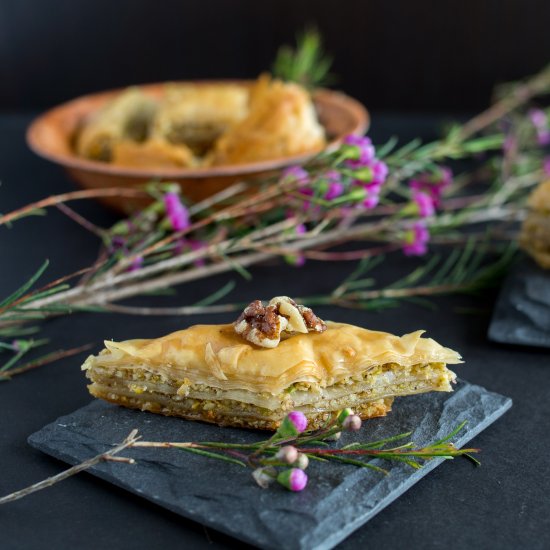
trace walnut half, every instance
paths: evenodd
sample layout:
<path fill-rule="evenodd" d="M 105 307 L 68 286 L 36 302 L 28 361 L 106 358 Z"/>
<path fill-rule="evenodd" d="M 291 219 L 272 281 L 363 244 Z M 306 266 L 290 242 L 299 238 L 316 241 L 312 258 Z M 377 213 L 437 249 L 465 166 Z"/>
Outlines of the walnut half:
<path fill-rule="evenodd" d="M 266 307 L 260 300 L 255 300 L 247 306 L 234 324 L 235 332 L 250 342 L 261 347 L 276 348 L 282 337 L 288 337 L 298 333 L 316 332 L 320 333 L 325 331 L 327 327 L 323 321 L 315 315 L 311 309 L 297 303 L 293 300 L 285 296 L 272 298 Z"/>

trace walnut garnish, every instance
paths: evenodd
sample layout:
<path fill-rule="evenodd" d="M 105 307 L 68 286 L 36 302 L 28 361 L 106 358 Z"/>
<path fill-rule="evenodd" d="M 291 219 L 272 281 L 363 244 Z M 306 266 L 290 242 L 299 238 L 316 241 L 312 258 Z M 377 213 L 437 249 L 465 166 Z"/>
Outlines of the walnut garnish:
<path fill-rule="evenodd" d="M 266 307 L 260 300 L 255 300 L 247 306 L 234 324 L 235 332 L 250 342 L 259 346 L 269 348 L 275 348 L 279 343 L 282 337 L 288 337 L 298 333 L 316 332 L 320 333 L 325 331 L 327 327 L 323 321 L 313 313 L 311 309 L 297 303 L 293 300 L 285 296 L 272 298 Z"/>

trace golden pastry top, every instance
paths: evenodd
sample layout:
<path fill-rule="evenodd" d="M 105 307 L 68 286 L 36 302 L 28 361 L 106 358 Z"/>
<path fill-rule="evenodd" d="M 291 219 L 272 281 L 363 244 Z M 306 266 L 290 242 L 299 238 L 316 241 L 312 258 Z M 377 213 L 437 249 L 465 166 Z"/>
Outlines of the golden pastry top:
<path fill-rule="evenodd" d="M 198 325 L 152 340 L 140 339 L 121 342 L 105 341 L 106 348 L 97 356 L 90 356 L 84 365 L 83 370 L 95 366 L 130 368 L 138 366 L 180 380 L 188 379 L 193 383 L 200 383 L 226 390 L 241 389 L 259 393 L 266 392 L 276 395 L 296 382 L 310 382 L 324 387 L 332 385 L 352 376 L 357 376 L 374 367 L 389 363 L 395 363 L 405 366 L 437 362 L 451 364 L 462 362 L 458 353 L 437 343 L 431 339 L 422 337 L 422 330 L 401 337 L 383 332 L 373 331 L 347 324 L 327 322 L 327 331 L 320 333 L 299 334 L 281 342 L 276 348 L 262 348 L 245 341 L 235 332 L 232 324 L 220 325 Z"/>

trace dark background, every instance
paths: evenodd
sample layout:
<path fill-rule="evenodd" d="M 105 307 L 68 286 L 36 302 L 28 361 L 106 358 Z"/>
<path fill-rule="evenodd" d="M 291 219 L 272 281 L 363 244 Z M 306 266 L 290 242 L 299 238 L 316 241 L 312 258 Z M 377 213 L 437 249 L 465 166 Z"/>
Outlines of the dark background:
<path fill-rule="evenodd" d="M 292 41 L 296 31 L 302 29 L 306 23 L 316 23 L 325 38 L 327 48 L 335 57 L 334 72 L 340 76 L 338 86 L 376 110 L 441 111 L 480 110 L 488 103 L 494 82 L 519 78 L 537 71 L 550 60 L 550 1 L 541 0 L 303 0 L 0 0 L 0 110 L 42 109 L 82 94 L 118 86 L 171 79 L 234 77 L 254 77 L 270 66 L 279 45 Z"/>

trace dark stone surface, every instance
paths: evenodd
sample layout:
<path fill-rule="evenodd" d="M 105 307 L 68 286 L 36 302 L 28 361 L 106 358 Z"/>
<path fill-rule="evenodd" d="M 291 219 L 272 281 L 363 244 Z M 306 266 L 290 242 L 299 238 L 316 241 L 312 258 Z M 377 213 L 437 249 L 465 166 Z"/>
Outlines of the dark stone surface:
<path fill-rule="evenodd" d="M 308 472 L 311 482 L 303 493 L 293 494 L 276 485 L 266 490 L 260 489 L 251 478 L 249 469 L 175 450 L 131 449 L 122 454 L 136 459 L 136 465 L 102 463 L 90 471 L 100 477 L 177 513 L 262 548 L 329 549 L 365 523 L 443 461 L 435 458 L 417 471 L 404 464 L 377 460 L 372 462 L 389 470 L 389 475 L 341 464 L 312 462 Z M 111 444 L 119 442 L 135 427 L 146 441 L 224 441 L 232 443 L 249 443 L 264 438 L 265 434 L 243 430 L 224 428 L 126 409 L 97 400 L 71 414 L 58 419 L 30 437 L 31 445 L 66 462 L 76 464 L 109 449 Z M 461 447 L 503 414 L 512 404 L 511 399 L 465 382 L 460 381 L 454 393 L 427 394 L 399 399 L 388 417 L 367 421 L 359 435 L 345 434 L 340 443 L 377 440 L 408 431 L 414 431 L 412 438 L 417 445 L 424 445 L 442 438 L 465 419 L 468 423 L 453 441 Z"/>
<path fill-rule="evenodd" d="M 513 269 L 504 283 L 495 307 L 489 331 L 489 338 L 495 342 L 543 347 L 550 347 L 550 272 L 541 268 L 530 258 L 524 257 Z"/>

